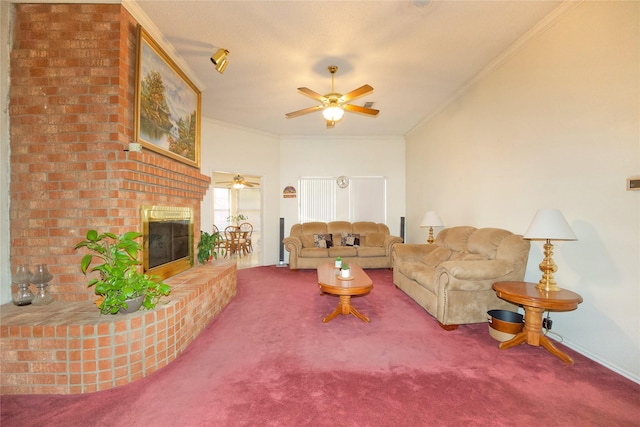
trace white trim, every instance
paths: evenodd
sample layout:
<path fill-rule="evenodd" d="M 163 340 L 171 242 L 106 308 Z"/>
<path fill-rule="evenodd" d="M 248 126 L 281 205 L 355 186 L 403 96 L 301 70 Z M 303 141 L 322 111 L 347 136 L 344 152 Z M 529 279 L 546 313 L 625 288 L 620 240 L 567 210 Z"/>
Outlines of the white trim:
<path fill-rule="evenodd" d="M 618 366 L 614 365 L 592 353 L 586 349 L 572 342 L 565 337 L 561 343 L 566 346 L 595 362 L 612 371 L 640 385 L 640 377 L 629 372 L 623 369 Z M 560 342 L 560 341 L 555 339 L 550 335 L 547 336 L 555 341 Z"/>

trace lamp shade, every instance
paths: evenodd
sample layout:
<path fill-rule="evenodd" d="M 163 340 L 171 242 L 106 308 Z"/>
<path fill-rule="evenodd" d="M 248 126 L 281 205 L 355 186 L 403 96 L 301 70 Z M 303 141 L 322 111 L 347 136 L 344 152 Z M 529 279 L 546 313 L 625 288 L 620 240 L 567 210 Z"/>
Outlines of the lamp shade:
<path fill-rule="evenodd" d="M 436 212 L 434 211 L 427 211 L 423 218 L 421 222 L 420 227 L 439 227 L 443 226 L 443 224 L 440 218 Z"/>
<path fill-rule="evenodd" d="M 536 214 L 523 237 L 532 240 L 577 240 L 577 237 L 560 211 L 556 209 L 540 209 Z"/>

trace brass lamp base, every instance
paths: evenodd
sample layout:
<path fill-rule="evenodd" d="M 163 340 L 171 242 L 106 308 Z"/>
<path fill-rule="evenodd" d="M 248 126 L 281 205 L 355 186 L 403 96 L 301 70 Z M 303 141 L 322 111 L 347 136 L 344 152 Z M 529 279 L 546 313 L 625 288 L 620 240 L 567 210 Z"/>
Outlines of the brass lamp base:
<path fill-rule="evenodd" d="M 429 244 L 433 244 L 435 240 L 434 238 L 433 231 L 433 227 L 429 227 L 429 234 L 427 242 Z"/>
<path fill-rule="evenodd" d="M 541 291 L 548 292 L 559 291 L 561 289 L 554 280 L 553 273 L 557 271 L 557 266 L 552 259 L 553 251 L 553 246 L 548 238 L 544 246 L 544 253 L 545 257 L 539 267 L 543 274 L 543 275 L 536 288 Z"/>

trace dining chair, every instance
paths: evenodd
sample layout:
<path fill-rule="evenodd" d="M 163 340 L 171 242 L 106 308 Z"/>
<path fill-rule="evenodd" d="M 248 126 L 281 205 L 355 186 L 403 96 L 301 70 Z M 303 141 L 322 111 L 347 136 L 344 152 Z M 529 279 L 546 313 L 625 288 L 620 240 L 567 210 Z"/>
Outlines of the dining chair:
<path fill-rule="evenodd" d="M 225 228 L 225 232 L 226 254 L 230 256 L 237 253 L 240 255 L 247 254 L 246 244 L 246 240 L 242 238 L 240 233 L 238 227 L 234 226 L 229 226 Z"/>
<path fill-rule="evenodd" d="M 224 256 L 224 251 L 226 248 L 226 243 L 224 233 L 219 231 L 219 228 L 214 224 L 212 228 L 213 228 L 213 233 L 218 233 L 218 239 L 216 243 L 216 248 L 218 255 L 220 255 Z"/>
<path fill-rule="evenodd" d="M 245 244 L 247 252 L 253 252 L 251 236 L 252 238 L 253 227 L 251 223 L 246 222 L 239 224 L 239 229 L 241 233 L 242 238 L 246 239 L 245 240 Z"/>

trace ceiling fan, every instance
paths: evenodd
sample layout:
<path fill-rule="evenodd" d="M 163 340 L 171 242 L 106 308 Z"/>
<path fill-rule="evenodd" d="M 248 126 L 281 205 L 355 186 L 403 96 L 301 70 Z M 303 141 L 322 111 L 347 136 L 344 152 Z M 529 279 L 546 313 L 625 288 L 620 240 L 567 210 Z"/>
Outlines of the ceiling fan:
<path fill-rule="evenodd" d="M 319 110 L 323 110 L 323 115 L 327 124 L 327 128 L 335 127 L 335 123 L 342 119 L 345 110 L 351 112 L 359 113 L 371 116 L 377 116 L 379 110 L 367 107 L 348 104 L 348 102 L 360 97 L 367 95 L 373 91 L 373 87 L 367 84 L 343 95 L 334 91 L 334 76 L 338 69 L 338 67 L 334 65 L 328 67 L 332 79 L 331 92 L 323 96 L 316 92 L 305 87 L 298 88 L 298 91 L 304 95 L 308 96 L 321 102 L 322 104 L 285 114 L 287 118 L 293 118 Z"/>
<path fill-rule="evenodd" d="M 233 181 L 231 181 L 217 182 L 220 184 L 227 185 L 233 188 L 237 189 L 241 189 L 247 187 L 251 188 L 257 185 L 259 185 L 259 183 L 255 182 L 249 182 L 245 180 L 245 178 L 238 174 L 234 176 Z"/>

